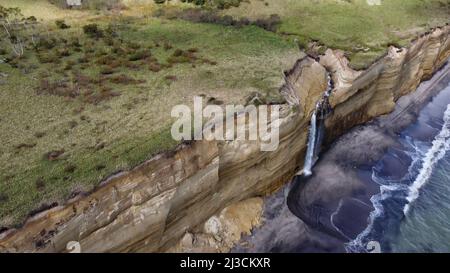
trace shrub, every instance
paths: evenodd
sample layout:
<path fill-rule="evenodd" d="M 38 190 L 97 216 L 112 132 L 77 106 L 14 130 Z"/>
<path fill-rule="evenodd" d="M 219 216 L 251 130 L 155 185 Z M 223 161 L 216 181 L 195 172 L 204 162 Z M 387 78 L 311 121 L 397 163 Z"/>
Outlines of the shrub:
<path fill-rule="evenodd" d="M 128 48 L 136 50 L 140 48 L 141 47 L 138 43 L 132 42 L 128 42 L 127 45 Z"/>
<path fill-rule="evenodd" d="M 71 70 L 75 64 L 75 62 L 71 60 L 67 61 L 64 67 L 64 70 Z"/>
<path fill-rule="evenodd" d="M 238 7 L 243 0 L 181 0 L 181 2 L 193 3 L 194 4 L 200 6 L 207 6 L 219 9 L 227 9 L 233 7 Z M 154 0 L 156 4 L 157 3 L 160 4 L 166 2 L 165 0 Z"/>
<path fill-rule="evenodd" d="M 0 203 L 5 202 L 9 200 L 8 195 L 5 193 L 0 193 Z"/>
<path fill-rule="evenodd" d="M 32 148 L 36 146 L 36 143 L 19 143 L 21 144 L 15 145 L 16 150 L 17 149 L 28 148 Z"/>
<path fill-rule="evenodd" d="M 105 34 L 110 37 L 118 37 L 118 33 L 119 25 L 110 23 L 110 25 L 109 23 L 105 30 Z"/>
<path fill-rule="evenodd" d="M 134 84 L 143 83 L 146 81 L 142 80 L 137 80 L 124 74 L 121 74 L 110 78 L 110 80 L 112 83 L 119 84 L 126 84 L 124 85 L 130 84 Z"/>
<path fill-rule="evenodd" d="M 46 133 L 44 132 L 37 132 L 33 135 L 37 138 L 41 138 L 44 137 Z"/>
<path fill-rule="evenodd" d="M 215 97 L 211 97 L 207 100 L 207 104 L 212 105 L 223 105 L 224 102 L 221 100 L 215 98 Z"/>
<path fill-rule="evenodd" d="M 83 56 L 77 59 L 78 63 L 83 64 L 89 63 L 89 57 L 87 55 L 83 55 Z"/>
<path fill-rule="evenodd" d="M 45 187 L 45 183 L 42 177 L 40 178 L 38 178 L 35 182 L 36 189 L 39 191 L 42 191 Z"/>
<path fill-rule="evenodd" d="M 53 161 L 59 159 L 64 153 L 65 152 L 64 149 L 60 149 L 62 150 L 56 150 L 48 152 L 44 155 L 44 159 L 46 159 L 50 161 Z"/>
<path fill-rule="evenodd" d="M 67 57 L 71 55 L 71 52 L 67 49 L 66 48 L 62 48 L 62 49 L 57 50 L 57 56 L 62 57 Z"/>
<path fill-rule="evenodd" d="M 276 32 L 278 26 L 281 22 L 280 16 L 276 14 L 272 14 L 270 17 L 257 19 L 256 21 L 252 21 L 247 18 L 242 18 L 237 20 L 232 17 L 228 15 L 223 16 L 215 11 L 210 11 L 195 9 L 186 9 L 181 11 L 177 14 L 177 18 L 193 22 L 200 23 L 209 23 L 230 26 L 243 27 L 241 26 L 254 25 L 260 27 L 268 31 Z"/>
<path fill-rule="evenodd" d="M 60 58 L 57 56 L 53 54 L 47 53 L 41 53 L 37 55 L 38 59 L 40 63 L 58 63 L 60 62 Z"/>
<path fill-rule="evenodd" d="M 281 22 L 281 20 L 280 16 L 276 14 L 272 14 L 269 18 L 265 19 L 260 19 L 256 20 L 253 24 L 266 30 L 271 31 L 276 31 L 276 30 L 278 26 Z"/>
<path fill-rule="evenodd" d="M 107 66 L 105 66 L 101 68 L 100 71 L 101 74 L 106 75 L 112 74 L 116 71 L 112 68 Z"/>
<path fill-rule="evenodd" d="M 64 168 L 64 171 L 67 173 L 73 173 L 76 169 L 76 165 L 70 164 L 68 165 Z"/>
<path fill-rule="evenodd" d="M 166 80 L 171 81 L 176 81 L 177 79 L 177 77 L 173 75 L 168 75 L 164 77 Z"/>
<path fill-rule="evenodd" d="M 76 48 L 81 48 L 82 46 L 78 38 L 76 37 L 74 38 L 73 38 L 70 44 L 72 46 Z"/>
<path fill-rule="evenodd" d="M 65 79 L 52 82 L 47 79 L 41 79 L 39 85 L 36 89 L 36 93 L 39 95 L 45 94 L 52 95 L 60 96 L 64 97 L 73 98 L 77 97 L 79 95 L 79 91 L 78 88 L 74 88 L 67 83 L 69 82 Z"/>
<path fill-rule="evenodd" d="M 88 94 L 85 94 L 85 96 L 84 101 L 88 103 L 94 104 L 94 105 L 98 104 L 103 101 L 108 100 L 114 97 L 119 96 L 121 94 L 113 91 L 109 88 L 106 87 L 103 89 L 98 93 L 94 93 L 92 92 Z"/>
<path fill-rule="evenodd" d="M 83 26 L 83 30 L 86 35 L 92 38 L 98 38 L 96 39 L 103 37 L 104 34 L 102 29 L 96 24 L 94 23 L 95 24 L 90 24 Z"/>
<path fill-rule="evenodd" d="M 238 7 L 242 1 L 243 0 L 213 0 L 209 1 L 212 2 L 213 6 L 214 6 L 219 9 L 227 9 L 233 7 Z"/>
<path fill-rule="evenodd" d="M 163 47 L 165 51 L 169 50 L 173 48 L 171 44 L 167 42 L 165 42 Z"/>
<path fill-rule="evenodd" d="M 55 22 L 56 26 L 60 29 L 66 29 L 70 28 L 70 26 L 66 24 L 64 20 L 56 20 Z"/>
<path fill-rule="evenodd" d="M 150 71 L 155 72 L 159 72 L 162 68 L 160 64 L 155 62 L 151 62 L 153 63 L 150 63 L 149 68 Z"/>
<path fill-rule="evenodd" d="M 195 56 L 194 52 L 186 51 L 184 51 L 180 49 L 176 49 L 171 56 L 167 59 L 168 63 L 174 64 L 177 63 L 187 63 L 191 62 L 191 63 L 195 62 L 198 58 Z"/>
<path fill-rule="evenodd" d="M 148 50 L 139 50 L 129 56 L 129 61 L 136 61 L 140 60 L 145 59 L 151 56 L 151 52 Z"/>
<path fill-rule="evenodd" d="M 57 42 L 58 41 L 54 38 L 46 39 L 47 38 L 43 38 L 39 39 L 35 46 L 35 49 L 38 50 L 43 49 L 47 50 L 52 49 L 56 46 Z"/>
<path fill-rule="evenodd" d="M 246 97 L 246 101 L 245 105 L 256 105 L 256 106 L 260 105 L 267 104 L 266 98 L 261 94 L 258 92 L 253 92 L 248 96 Z"/>

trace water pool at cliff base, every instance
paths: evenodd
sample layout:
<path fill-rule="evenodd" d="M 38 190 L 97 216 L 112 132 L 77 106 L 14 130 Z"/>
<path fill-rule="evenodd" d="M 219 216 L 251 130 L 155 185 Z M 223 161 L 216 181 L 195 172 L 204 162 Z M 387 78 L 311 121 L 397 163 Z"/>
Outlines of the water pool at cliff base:
<path fill-rule="evenodd" d="M 234 252 L 450 252 L 450 65 L 444 69 L 416 91 L 400 99 L 394 112 L 363 125 L 354 128 L 324 149 L 313 169 L 313 175 L 308 177 L 297 177 L 277 193 L 265 199 L 264 223 L 261 227 L 254 229 L 250 236 L 245 236 L 239 245 L 234 248 Z"/>

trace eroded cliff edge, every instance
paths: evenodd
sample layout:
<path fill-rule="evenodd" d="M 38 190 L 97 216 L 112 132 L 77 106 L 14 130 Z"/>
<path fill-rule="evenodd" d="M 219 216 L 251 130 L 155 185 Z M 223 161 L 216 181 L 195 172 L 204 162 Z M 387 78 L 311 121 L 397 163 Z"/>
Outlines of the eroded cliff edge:
<path fill-rule="evenodd" d="M 281 91 L 288 103 L 282 106 L 280 119 L 271 126 L 279 126 L 280 136 L 279 148 L 273 152 L 261 152 L 259 143 L 255 141 L 210 142 L 200 141 L 181 145 L 173 152 L 159 155 L 130 171 L 118 174 L 103 182 L 97 190 L 86 196 L 79 196 L 62 205 L 36 215 L 28 220 L 23 227 L 17 230 L 8 230 L 0 235 L 0 252 L 65 252 L 68 241 L 79 241 L 83 252 L 154 252 L 169 250 L 188 232 L 199 231 L 206 220 L 226 207 L 237 202 L 274 191 L 293 177 L 303 162 L 306 146 L 310 116 L 327 86 L 327 70 L 331 75 L 335 86 L 329 100 L 333 110 L 326 120 L 326 144 L 330 142 L 354 126 L 368 121 L 375 117 L 392 111 L 398 98 L 416 89 L 420 82 L 427 79 L 444 64 L 450 55 L 450 25 L 432 31 L 412 42 L 409 48 L 389 48 L 388 54 L 365 71 L 354 71 L 349 68 L 342 52 L 329 50 L 318 60 L 307 57 L 298 61 L 292 70 L 286 73 L 286 82 Z"/>

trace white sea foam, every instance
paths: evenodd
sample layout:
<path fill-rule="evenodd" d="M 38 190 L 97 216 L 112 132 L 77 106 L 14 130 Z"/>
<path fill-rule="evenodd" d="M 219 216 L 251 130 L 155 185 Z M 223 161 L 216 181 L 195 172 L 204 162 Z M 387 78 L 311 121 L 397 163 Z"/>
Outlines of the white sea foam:
<path fill-rule="evenodd" d="M 365 242 L 370 240 L 368 238 L 373 228 L 374 223 L 375 219 L 383 215 L 384 211 L 383 205 L 380 203 L 384 199 L 389 197 L 386 194 L 385 186 L 380 186 L 381 193 L 373 196 L 372 196 L 371 200 L 374 210 L 370 213 L 369 220 L 369 224 L 364 231 L 359 234 L 354 240 L 349 242 L 345 246 L 347 252 L 366 252 L 367 250 L 365 246 Z"/>
<path fill-rule="evenodd" d="M 409 137 L 406 137 L 405 146 L 412 147 L 415 151 L 406 153 L 411 157 L 412 161 L 408 169 L 408 172 L 400 179 L 390 180 L 379 176 L 376 168 L 372 168 L 372 181 L 380 185 L 380 193 L 371 197 L 371 202 L 374 209 L 370 214 L 368 222 L 369 223 L 365 230 L 359 234 L 356 238 L 345 246 L 348 252 L 366 252 L 367 249 L 365 244 L 370 241 L 370 236 L 376 219 L 383 216 L 385 212 L 382 203 L 385 200 L 392 197 L 392 193 L 395 191 L 409 192 L 409 188 L 408 185 L 401 182 L 409 178 L 412 174 L 414 168 L 416 168 L 425 154 L 422 141 L 421 143 L 415 142 Z"/>
<path fill-rule="evenodd" d="M 351 238 L 350 238 L 336 226 L 334 222 L 334 218 L 340 211 L 343 205 L 343 199 L 340 199 L 337 209 L 331 214 L 330 218 L 330 222 L 333 228 L 338 232 L 344 237 L 348 239 L 349 240 L 351 240 Z"/>
<path fill-rule="evenodd" d="M 444 114 L 444 123 L 442 128 L 439 134 L 435 138 L 430 149 L 428 150 L 423 159 L 423 163 L 419 173 L 417 177 L 409 189 L 408 195 L 406 199 L 408 202 L 405 206 L 403 211 L 405 215 L 409 212 L 412 204 L 419 196 L 420 190 L 428 181 L 437 162 L 442 159 L 445 155 L 446 151 L 450 149 L 450 105 L 448 105 L 446 110 Z"/>

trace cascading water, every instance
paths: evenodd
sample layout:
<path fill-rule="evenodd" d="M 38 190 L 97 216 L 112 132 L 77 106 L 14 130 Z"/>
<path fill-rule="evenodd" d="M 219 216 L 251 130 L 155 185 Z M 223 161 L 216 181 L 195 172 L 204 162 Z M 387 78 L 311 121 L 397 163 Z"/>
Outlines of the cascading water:
<path fill-rule="evenodd" d="M 303 170 L 303 174 L 306 176 L 310 176 L 312 173 L 311 169 L 313 164 L 313 159 L 315 152 L 314 152 L 316 144 L 316 122 L 317 124 L 316 117 L 316 112 L 314 112 L 311 119 L 311 126 L 309 132 L 308 144 L 304 167 Z"/>
<path fill-rule="evenodd" d="M 308 140 L 307 149 L 304 166 L 302 172 L 304 176 L 308 176 L 312 175 L 312 168 L 317 160 L 321 145 L 324 134 L 324 124 L 323 122 L 330 110 L 328 99 L 330 95 L 333 88 L 331 78 L 328 74 L 328 84 L 327 89 L 321 99 L 317 104 L 311 118 Z"/>

